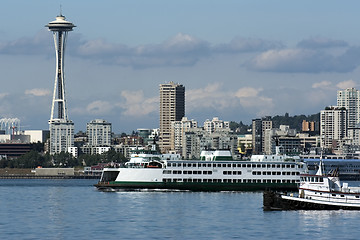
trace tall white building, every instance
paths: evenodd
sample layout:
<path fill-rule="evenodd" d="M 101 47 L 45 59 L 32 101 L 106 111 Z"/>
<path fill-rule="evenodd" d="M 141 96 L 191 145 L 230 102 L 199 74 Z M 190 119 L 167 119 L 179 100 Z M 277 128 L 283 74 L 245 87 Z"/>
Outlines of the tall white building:
<path fill-rule="evenodd" d="M 74 123 L 68 119 L 65 92 L 64 63 L 65 44 L 68 32 L 72 30 L 75 25 L 70 22 L 65 20 L 65 16 L 61 14 L 55 20 L 49 23 L 46 26 L 53 34 L 56 56 L 56 70 L 51 112 L 51 116 L 49 121 L 50 139 L 50 154 L 53 154 L 63 152 L 68 152 L 69 148 L 74 146 Z M 57 112 L 57 116 L 55 116 L 55 112 Z"/>
<path fill-rule="evenodd" d="M 87 123 L 87 127 L 86 131 L 88 138 L 88 145 L 93 146 L 110 146 L 111 144 L 112 124 L 106 121 L 107 120 L 100 119 L 96 119 Z"/>
<path fill-rule="evenodd" d="M 333 149 L 337 147 L 339 141 L 346 137 L 347 127 L 347 110 L 337 107 L 328 107 L 320 112 L 320 128 L 321 142 L 321 146 L 325 148 L 331 148 Z"/>
<path fill-rule="evenodd" d="M 74 125 L 72 121 L 68 121 L 57 119 L 52 121 L 51 121 L 49 125 L 50 137 L 50 154 L 53 154 L 63 152 L 68 152 L 69 147 L 74 147 Z"/>
<path fill-rule="evenodd" d="M 198 126 L 196 121 L 192 119 L 192 120 L 187 119 L 187 117 L 183 117 L 181 121 L 173 121 L 171 124 L 171 150 L 177 153 L 181 154 L 182 152 L 182 140 L 184 136 L 185 132 L 186 132 L 193 128 L 197 128 Z"/>
<path fill-rule="evenodd" d="M 344 90 L 339 90 L 337 93 L 337 105 L 340 109 L 342 107 L 346 108 L 347 112 L 347 127 L 350 128 L 354 128 L 360 121 L 360 91 L 355 89 L 356 88 L 348 88 Z"/>

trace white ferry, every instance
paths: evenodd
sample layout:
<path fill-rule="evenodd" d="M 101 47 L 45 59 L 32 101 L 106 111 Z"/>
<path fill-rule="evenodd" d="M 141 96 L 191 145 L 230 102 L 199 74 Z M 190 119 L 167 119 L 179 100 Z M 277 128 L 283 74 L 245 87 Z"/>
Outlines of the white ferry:
<path fill-rule="evenodd" d="M 287 190 L 293 190 L 297 189 L 297 185 L 300 181 L 300 173 L 304 172 L 305 168 L 304 164 L 296 159 L 280 158 L 270 155 L 263 160 L 239 161 L 233 160 L 229 151 L 207 151 L 202 153 L 200 160 L 181 160 L 174 158 L 170 155 L 149 154 L 145 153 L 132 154 L 130 161 L 120 168 L 104 168 L 100 181 L 95 185 L 99 190 L 110 191 L 118 189 L 170 189 L 200 191 L 238 191 L 247 190 L 251 191 L 268 189 Z"/>
<path fill-rule="evenodd" d="M 277 193 L 268 191 L 264 192 L 264 210 L 285 210 L 306 209 L 310 210 L 317 209 L 353 209 L 360 210 L 360 181 L 351 181 L 345 182 L 340 180 L 338 169 L 332 170 L 332 172 L 328 174 L 324 174 L 324 166 L 322 161 L 320 161 L 320 165 L 316 174 L 315 175 L 307 174 L 300 174 L 300 182 L 299 191 L 297 196 Z"/>

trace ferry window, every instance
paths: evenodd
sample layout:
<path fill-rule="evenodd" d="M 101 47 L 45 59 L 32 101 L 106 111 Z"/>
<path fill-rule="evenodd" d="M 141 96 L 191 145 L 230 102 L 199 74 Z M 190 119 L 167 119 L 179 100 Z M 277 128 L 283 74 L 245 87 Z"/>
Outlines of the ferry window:
<path fill-rule="evenodd" d="M 286 165 L 286 168 L 290 168 L 290 165 Z"/>
<path fill-rule="evenodd" d="M 276 172 L 272 172 L 272 175 L 276 175 Z"/>
<path fill-rule="evenodd" d="M 211 183 L 212 181 L 212 179 L 207 179 L 209 180 L 207 181 Z"/>
<path fill-rule="evenodd" d="M 279 168 L 282 166 L 279 164 L 277 164 L 276 167 Z"/>
<path fill-rule="evenodd" d="M 245 168 L 246 166 L 246 164 L 242 164 L 242 167 Z"/>
<path fill-rule="evenodd" d="M 281 175 L 281 172 L 277 172 L 277 175 Z"/>
<path fill-rule="evenodd" d="M 176 163 L 174 163 L 173 162 L 172 167 L 176 167 Z"/>
<path fill-rule="evenodd" d="M 266 165 L 264 164 L 262 164 L 262 168 L 266 168 Z"/>
<path fill-rule="evenodd" d="M 203 179 L 203 182 L 207 182 L 207 179 Z"/>
<path fill-rule="evenodd" d="M 191 163 L 189 163 L 188 162 L 187 167 L 191 167 Z"/>
<path fill-rule="evenodd" d="M 177 166 L 180 167 L 183 165 L 180 163 L 178 163 Z"/>
<path fill-rule="evenodd" d="M 226 167 L 226 164 L 222 164 L 222 167 Z"/>
<path fill-rule="evenodd" d="M 336 196 L 336 194 L 332 194 L 332 196 Z"/>
<path fill-rule="evenodd" d="M 340 197 L 344 197 L 344 195 L 340 195 Z"/>
<path fill-rule="evenodd" d="M 167 163 L 167 166 L 170 167 L 171 165 L 171 163 Z"/>
<path fill-rule="evenodd" d="M 209 163 L 208 165 L 207 163 L 207 167 L 211 167 L 213 165 Z"/>
<path fill-rule="evenodd" d="M 269 179 L 265 181 L 268 183 L 271 183 L 272 180 Z"/>
<path fill-rule="evenodd" d="M 217 164 L 217 167 L 221 167 L 221 164 Z"/>
<path fill-rule="evenodd" d="M 293 165 L 291 165 L 291 168 L 295 168 L 295 166 Z"/>
<path fill-rule="evenodd" d="M 268 170 L 267 175 L 271 175 L 271 172 L 269 171 Z"/>
<path fill-rule="evenodd" d="M 231 168 L 231 164 L 226 164 L 228 165 L 226 166 Z"/>
<path fill-rule="evenodd" d="M 355 196 L 355 198 L 359 198 L 359 196 Z"/>
<path fill-rule="evenodd" d="M 251 164 L 247 164 L 247 167 L 251 167 Z"/>
<path fill-rule="evenodd" d="M 255 175 L 258 173 L 255 171 L 253 171 L 252 174 Z"/>
<path fill-rule="evenodd" d="M 272 168 L 275 168 L 275 164 L 274 165 L 273 163 Z"/>
<path fill-rule="evenodd" d="M 266 172 L 264 170 L 263 175 L 266 175 Z"/>
<path fill-rule="evenodd" d="M 196 167 L 196 163 L 192 163 L 194 164 L 191 166 Z"/>
<path fill-rule="evenodd" d="M 257 164 L 257 168 L 261 168 L 261 164 Z"/>
<path fill-rule="evenodd" d="M 276 179 L 275 181 L 273 178 L 272 183 L 276 183 Z"/>
<path fill-rule="evenodd" d="M 258 178 L 257 183 L 261 183 L 261 179 L 259 179 Z"/>
<path fill-rule="evenodd" d="M 183 182 L 188 182 L 188 179 L 183 179 Z"/>
<path fill-rule="evenodd" d="M 319 182 L 323 182 L 323 178 L 318 179 L 321 181 Z"/>
<path fill-rule="evenodd" d="M 240 175 L 243 173 L 241 171 L 237 171 L 237 174 Z"/>
<path fill-rule="evenodd" d="M 227 175 L 227 171 L 223 171 L 223 175 Z"/>
<path fill-rule="evenodd" d="M 241 167 L 241 164 L 236 164 L 237 167 Z"/>

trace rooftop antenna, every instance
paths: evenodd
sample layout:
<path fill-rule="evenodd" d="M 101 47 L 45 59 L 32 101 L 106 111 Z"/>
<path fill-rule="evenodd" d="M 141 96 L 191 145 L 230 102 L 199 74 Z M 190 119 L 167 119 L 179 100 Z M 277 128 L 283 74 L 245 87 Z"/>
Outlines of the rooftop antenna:
<path fill-rule="evenodd" d="M 60 16 L 62 16 L 62 5 L 60 3 Z"/>

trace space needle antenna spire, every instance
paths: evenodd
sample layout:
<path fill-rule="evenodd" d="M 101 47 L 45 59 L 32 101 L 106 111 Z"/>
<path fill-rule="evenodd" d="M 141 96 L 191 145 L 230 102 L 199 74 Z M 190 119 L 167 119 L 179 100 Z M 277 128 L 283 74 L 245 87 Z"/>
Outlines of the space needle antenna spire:
<path fill-rule="evenodd" d="M 55 21 L 50 22 L 46 26 L 49 30 L 53 32 L 53 36 L 54 40 L 56 56 L 56 68 L 54 89 L 53 96 L 52 104 L 50 122 L 54 119 L 59 119 L 68 120 L 66 104 L 65 93 L 65 88 L 64 65 L 64 55 L 67 35 L 69 31 L 72 31 L 75 26 L 74 24 L 70 22 L 65 20 L 65 16 L 62 15 L 62 8 L 60 4 L 60 16 L 57 16 Z M 54 115 L 55 109 L 57 106 L 57 111 L 58 113 L 56 118 Z"/>

